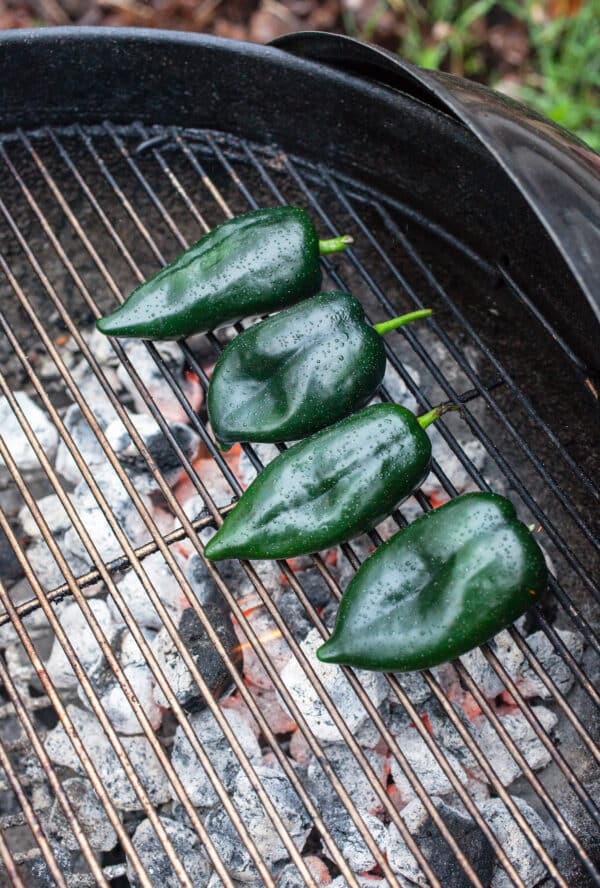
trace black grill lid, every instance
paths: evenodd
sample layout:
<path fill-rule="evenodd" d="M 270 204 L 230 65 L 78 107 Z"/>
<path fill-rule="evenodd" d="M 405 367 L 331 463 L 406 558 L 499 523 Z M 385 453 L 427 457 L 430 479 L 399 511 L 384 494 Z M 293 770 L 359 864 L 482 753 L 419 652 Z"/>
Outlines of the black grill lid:
<path fill-rule="evenodd" d="M 600 156 L 572 134 L 517 102 L 480 85 L 448 74 L 420 69 L 395 54 L 348 37 L 320 32 L 300 32 L 279 38 L 272 44 L 292 54 L 327 64 L 350 73 L 368 77 L 408 93 L 435 108 L 451 113 L 477 136 L 518 187 L 536 213 L 565 259 L 586 296 L 596 316 L 600 321 Z"/>

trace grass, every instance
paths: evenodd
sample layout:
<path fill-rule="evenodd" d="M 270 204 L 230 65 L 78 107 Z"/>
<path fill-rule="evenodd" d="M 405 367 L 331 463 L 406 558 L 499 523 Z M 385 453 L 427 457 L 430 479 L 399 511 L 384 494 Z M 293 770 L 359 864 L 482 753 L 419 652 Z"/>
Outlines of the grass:
<path fill-rule="evenodd" d="M 367 40 L 375 38 L 378 22 L 384 12 L 392 11 L 402 24 L 397 52 L 422 67 L 444 70 L 474 79 L 505 91 L 576 134 L 596 150 L 600 151 L 600 0 L 586 0 L 577 9 L 578 0 L 410 0 L 379 0 L 366 24 L 357 30 L 353 21 L 344 21 L 348 32 Z M 524 57 L 517 65 L 493 50 L 488 40 L 490 27 L 495 23 L 515 26 L 524 44 Z M 572 15 L 559 15 L 574 10 Z"/>

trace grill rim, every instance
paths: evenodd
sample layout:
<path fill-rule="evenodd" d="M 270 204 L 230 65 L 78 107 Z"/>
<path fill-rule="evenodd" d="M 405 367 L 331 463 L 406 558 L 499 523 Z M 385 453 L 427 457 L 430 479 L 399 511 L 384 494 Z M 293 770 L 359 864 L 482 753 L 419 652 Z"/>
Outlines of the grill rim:
<path fill-rule="evenodd" d="M 378 126 L 378 120 L 402 120 L 402 132 L 410 130 L 421 155 L 433 141 L 425 126 L 428 120 L 450 172 L 427 199 L 426 217 L 438 215 L 451 232 L 458 199 L 471 192 L 470 213 L 462 215 L 460 229 L 468 243 L 483 256 L 494 257 L 500 249 L 511 258 L 511 273 L 595 375 L 600 375 L 600 356 L 593 340 L 599 325 L 595 311 L 539 217 L 493 155 L 464 124 L 405 93 L 278 49 L 205 35 L 146 29 L 60 27 L 4 32 L 0 38 L 5 51 L 0 58 L 0 128 L 36 128 L 41 120 L 52 124 L 72 122 L 75 107 L 77 120 L 88 123 L 105 119 L 129 122 L 134 116 L 147 122 L 215 128 L 263 143 L 272 140 L 288 151 L 326 162 L 337 170 L 360 171 L 358 178 L 385 194 L 399 188 L 412 192 L 382 171 L 397 170 L 399 127 Z M 380 152 L 381 162 L 375 170 L 364 164 L 364 127 L 355 120 L 358 110 L 369 123 L 369 145 Z M 342 152 L 324 134 L 337 131 L 337 108 L 344 99 L 344 143 Z M 421 184 L 435 176 L 440 159 L 431 154 Z M 266 107 L 262 84 L 277 85 L 269 94 L 273 107 Z M 589 191 L 593 191 L 600 180 L 588 170 Z M 309 96 L 302 101 L 297 82 L 301 82 Z M 489 192 L 494 195 L 483 213 L 479 212 Z M 411 68 L 412 75 L 427 80 L 428 74 Z M 583 176 L 586 168 L 581 158 L 575 169 Z M 235 91 L 226 87 L 234 69 Z M 301 140 L 304 132 L 312 132 L 312 140 Z M 438 93 L 442 88 L 434 78 L 433 87 Z M 310 102 L 311 95 L 321 96 L 318 103 Z M 223 92 L 213 96 L 215 83 Z M 201 88 L 210 81 L 212 90 Z"/>

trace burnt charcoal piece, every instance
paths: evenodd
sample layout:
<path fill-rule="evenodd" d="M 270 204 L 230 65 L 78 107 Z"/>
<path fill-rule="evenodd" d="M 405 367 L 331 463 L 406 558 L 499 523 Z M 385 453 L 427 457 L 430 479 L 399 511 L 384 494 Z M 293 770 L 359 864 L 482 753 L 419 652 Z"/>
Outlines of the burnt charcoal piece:
<path fill-rule="evenodd" d="M 28 888 L 53 888 L 56 884 L 43 857 L 41 856 L 25 861 L 19 868 L 21 877 Z M 64 848 L 60 842 L 51 840 L 50 844 L 57 863 L 63 874 L 68 884 L 70 878 L 74 877 L 73 854 Z"/>
<path fill-rule="evenodd" d="M 15 580 L 23 576 L 23 570 L 4 532 L 0 529 L 0 575 L 5 581 L 10 580 Z"/>
<path fill-rule="evenodd" d="M 420 801 L 415 798 L 402 812 L 402 816 L 444 888 L 467 888 L 471 883 Z M 471 817 L 449 806 L 433 795 L 431 799 L 452 834 L 457 840 L 484 886 L 490 886 L 494 870 L 494 854 L 490 843 Z M 414 881 L 419 882 L 419 867 L 394 824 L 389 827 L 388 858 L 394 872 Z"/>
<path fill-rule="evenodd" d="M 191 881 L 195 888 L 204 888 L 210 879 L 211 869 L 207 855 L 195 832 L 171 818 L 161 817 L 161 821 L 170 840 Z M 133 836 L 133 844 L 139 855 L 141 860 L 152 880 L 152 884 L 164 888 L 177 888 L 180 883 L 149 820 L 144 820 L 137 828 Z M 140 885 L 132 866 L 128 861 L 127 874 L 131 884 L 135 888 Z"/>
<path fill-rule="evenodd" d="M 189 608 L 184 611 L 178 628 L 182 640 L 210 689 L 218 697 L 228 689 L 231 683 L 231 676 L 222 659 L 209 639 L 203 626 L 193 610 Z M 189 712 L 197 712 L 204 708 L 206 704 L 197 686 L 166 629 L 162 629 L 152 643 L 154 650 L 170 684 L 182 706 Z M 211 601 L 204 606 L 204 611 L 236 666 L 241 666 L 242 654 L 231 622 L 230 613 L 223 599 Z M 167 702 L 159 688 L 155 688 L 155 701 L 162 706 L 167 706 Z"/>

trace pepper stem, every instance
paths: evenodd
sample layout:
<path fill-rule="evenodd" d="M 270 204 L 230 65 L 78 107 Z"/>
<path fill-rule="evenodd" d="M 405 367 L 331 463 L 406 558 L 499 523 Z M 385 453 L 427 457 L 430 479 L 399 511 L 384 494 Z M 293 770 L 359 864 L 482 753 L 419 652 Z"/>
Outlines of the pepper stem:
<path fill-rule="evenodd" d="M 404 325 L 420 319 L 430 317 L 433 313 L 432 309 L 423 309 L 413 311 L 389 320 L 373 325 L 376 332 L 383 335 Z"/>
<path fill-rule="evenodd" d="M 423 429 L 425 429 L 447 412 L 452 411 L 456 411 L 461 409 L 459 405 L 445 403 L 437 406 L 425 414 L 417 417 L 417 421 Z"/>
<path fill-rule="evenodd" d="M 344 235 L 338 237 L 326 240 L 319 240 L 319 251 L 320 255 L 327 255 L 345 250 L 349 245 L 353 243 L 353 238 L 348 235 Z"/>

